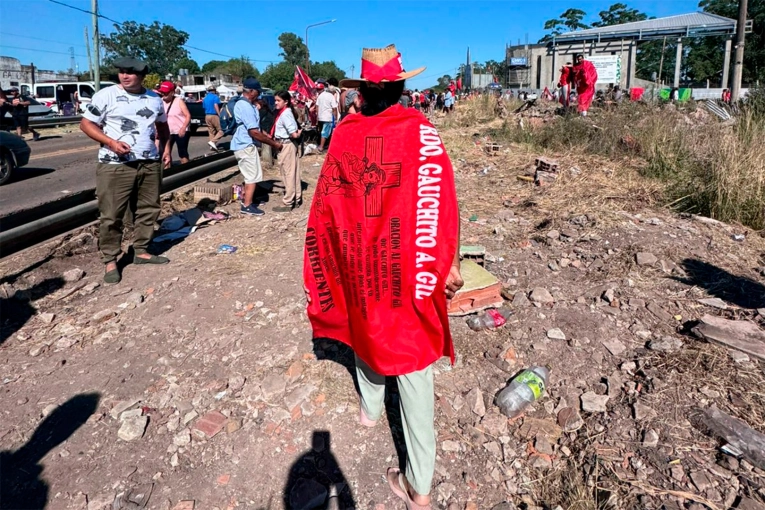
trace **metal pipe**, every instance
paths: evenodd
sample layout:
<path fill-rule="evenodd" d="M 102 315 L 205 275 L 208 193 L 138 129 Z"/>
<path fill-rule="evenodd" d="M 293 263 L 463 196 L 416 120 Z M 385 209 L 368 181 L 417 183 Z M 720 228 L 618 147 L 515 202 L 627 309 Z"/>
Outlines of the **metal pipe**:
<path fill-rule="evenodd" d="M 97 199 L 85 203 L 0 233 L 0 258 L 5 257 L 41 242 L 47 241 L 59 235 L 97 220 L 98 216 L 98 210 Z M 202 164 L 196 167 L 163 179 L 162 186 L 162 193 L 169 192 L 233 166 L 237 162 L 232 154 L 215 161 Z"/>

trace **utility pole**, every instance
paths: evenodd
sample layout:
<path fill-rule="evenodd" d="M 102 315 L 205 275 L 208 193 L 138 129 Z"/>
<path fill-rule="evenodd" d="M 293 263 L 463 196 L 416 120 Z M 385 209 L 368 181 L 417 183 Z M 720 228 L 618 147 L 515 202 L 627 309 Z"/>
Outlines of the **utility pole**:
<path fill-rule="evenodd" d="M 94 80 L 94 74 L 92 58 L 91 53 L 89 35 L 87 26 L 84 26 L 84 32 L 85 44 L 87 51 L 88 62 L 89 70 L 90 80 Z"/>
<path fill-rule="evenodd" d="M 93 29 L 94 30 L 93 39 L 94 63 L 93 69 L 94 79 L 94 86 L 95 92 L 99 92 L 100 88 L 100 48 L 98 20 L 98 0 L 91 0 Z"/>
<path fill-rule="evenodd" d="M 351 71 L 351 79 L 355 78 L 354 77 L 355 65 L 352 64 L 350 67 Z"/>
<path fill-rule="evenodd" d="M 737 26 L 735 60 L 733 74 L 733 81 L 731 91 L 731 102 L 735 102 L 739 99 L 742 80 L 744 54 L 745 36 L 748 0 L 739 0 L 739 6 Z"/>

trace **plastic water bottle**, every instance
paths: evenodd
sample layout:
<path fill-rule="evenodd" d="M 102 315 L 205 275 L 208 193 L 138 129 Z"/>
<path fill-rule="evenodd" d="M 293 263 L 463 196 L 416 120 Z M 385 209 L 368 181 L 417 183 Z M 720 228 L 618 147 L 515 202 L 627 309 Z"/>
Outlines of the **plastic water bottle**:
<path fill-rule="evenodd" d="M 466 322 L 469 327 L 474 331 L 478 331 L 486 329 L 495 329 L 504 325 L 506 321 L 514 312 L 508 308 L 488 309 L 485 314 L 470 317 Z"/>
<path fill-rule="evenodd" d="M 548 368 L 540 366 L 534 366 L 522 372 L 515 378 L 499 393 L 495 399 L 496 404 L 504 415 L 510 418 L 516 418 L 530 404 L 541 398 L 545 391 L 550 372 Z"/>

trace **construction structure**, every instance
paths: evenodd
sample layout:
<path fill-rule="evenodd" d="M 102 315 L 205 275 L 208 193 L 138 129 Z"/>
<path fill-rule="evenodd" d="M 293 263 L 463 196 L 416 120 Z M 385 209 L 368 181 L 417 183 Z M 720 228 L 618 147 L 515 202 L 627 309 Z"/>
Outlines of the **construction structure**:
<path fill-rule="evenodd" d="M 23 84 L 32 84 L 36 82 L 47 81 L 77 81 L 77 74 L 64 73 L 48 70 L 41 70 L 35 67 L 34 64 L 27 65 L 23 64 L 16 58 L 4 56 L 0 56 L 0 88 L 6 90 L 12 87 L 19 87 Z"/>
<path fill-rule="evenodd" d="M 667 39 L 677 43 L 677 55 L 673 86 L 680 87 L 683 39 L 713 36 L 722 36 L 725 40 L 725 54 L 722 75 L 723 88 L 728 86 L 732 40 L 736 33 L 737 21 L 705 12 L 693 13 L 609 26 L 580 30 L 558 35 L 546 43 L 506 47 L 506 60 L 509 65 L 508 87 L 525 87 L 536 89 L 555 86 L 559 77 L 561 67 L 572 62 L 574 53 L 581 53 L 595 64 L 599 74 L 598 85 L 614 84 L 626 89 L 645 84 L 635 78 L 639 46 L 642 42 Z M 751 21 L 747 21 L 746 30 L 751 32 Z"/>

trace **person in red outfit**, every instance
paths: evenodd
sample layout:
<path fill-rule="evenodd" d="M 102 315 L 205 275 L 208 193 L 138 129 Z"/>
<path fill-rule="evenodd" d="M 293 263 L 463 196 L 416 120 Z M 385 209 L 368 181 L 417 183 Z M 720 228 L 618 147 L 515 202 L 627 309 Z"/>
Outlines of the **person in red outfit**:
<path fill-rule="evenodd" d="M 578 110 L 582 116 L 586 116 L 592 102 L 595 91 L 595 87 L 598 77 L 597 71 L 594 66 L 590 61 L 585 60 L 583 54 L 576 54 L 574 60 L 574 65 L 571 72 L 573 73 L 573 82 L 576 88 L 578 97 Z"/>
<path fill-rule="evenodd" d="M 358 88 L 363 100 L 360 114 L 349 116 L 338 125 L 318 179 L 306 230 L 304 265 L 304 281 L 314 338 L 330 338 L 347 344 L 354 350 L 360 395 L 359 424 L 370 427 L 375 425 L 383 413 L 386 375 L 397 377 L 406 451 L 406 469 L 389 468 L 386 476 L 391 491 L 406 503 L 407 510 L 431 510 L 430 494 L 436 459 L 436 435 L 434 427 L 434 363 L 444 355 L 454 359 L 446 303 L 463 284 L 458 253 L 460 222 L 452 164 L 436 128 L 418 111 L 399 104 L 406 80 L 424 71 L 424 67 L 406 73 L 395 45 L 380 49 L 364 49 L 362 53 L 361 78 L 341 81 L 343 87 Z"/>

